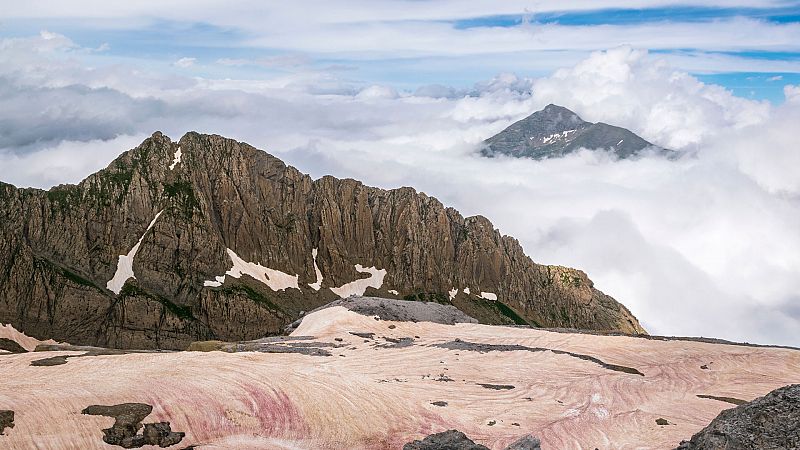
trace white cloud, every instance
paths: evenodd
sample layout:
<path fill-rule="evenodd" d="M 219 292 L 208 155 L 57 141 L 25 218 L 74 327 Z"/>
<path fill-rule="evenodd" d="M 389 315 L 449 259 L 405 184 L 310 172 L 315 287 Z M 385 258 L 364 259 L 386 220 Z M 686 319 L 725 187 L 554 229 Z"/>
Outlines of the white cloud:
<path fill-rule="evenodd" d="M 196 63 L 197 59 L 192 57 L 183 57 L 179 59 L 173 64 L 177 67 L 182 68 L 187 68 L 192 66 Z"/>
<path fill-rule="evenodd" d="M 363 89 L 356 95 L 356 99 L 365 101 L 381 99 L 394 99 L 398 97 L 398 94 L 396 90 L 387 86 L 371 85 Z"/>
<path fill-rule="evenodd" d="M 119 5 L 91 0 L 76 0 L 67 5 L 57 0 L 41 0 L 32 2 L 16 2 L 3 9 L 3 18 L 77 18 L 81 17 L 130 20 L 153 17 L 153 11 L 158 11 L 159 17 L 225 24 L 244 23 L 254 26 L 267 20 L 278 23 L 304 18 L 306 22 L 335 24 L 342 23 L 395 20 L 401 21 L 446 20 L 513 14 L 597 10 L 619 8 L 631 8 L 635 9 L 691 5 L 701 7 L 742 7 L 765 8 L 785 6 L 785 0 L 697 0 L 690 2 L 683 0 L 564 0 L 557 3 L 542 2 L 532 3 L 527 0 L 508 0 L 500 3 L 489 0 L 446 0 L 422 3 L 414 0 L 406 0 L 377 2 L 370 0 L 313 0 L 297 4 L 289 2 L 269 4 L 256 0 L 234 0 L 221 4 L 213 0 L 176 0 L 168 4 L 155 0 L 142 0 Z M 121 26 L 125 25 L 116 21 L 112 25 Z M 309 10 L 319 14 L 308 15 Z"/>
<path fill-rule="evenodd" d="M 246 64 L 292 66 L 296 58 L 333 58 L 350 61 L 379 61 L 423 57 L 459 59 L 462 64 L 481 58 L 492 58 L 499 54 L 511 57 L 538 59 L 551 71 L 557 64 L 548 64 L 554 52 L 573 53 L 573 59 L 591 51 L 625 45 L 641 48 L 674 50 L 695 49 L 693 53 L 680 53 L 670 60 L 684 70 L 713 71 L 728 70 L 745 71 L 800 72 L 800 62 L 787 60 L 775 61 L 719 54 L 726 51 L 800 51 L 800 24 L 734 17 L 705 21 L 660 20 L 643 23 L 563 26 L 557 23 L 537 24 L 535 14 L 625 8 L 645 9 L 654 8 L 688 4 L 682 1 L 609 0 L 595 1 L 584 0 L 555 2 L 456 0 L 425 2 L 410 0 L 376 2 L 370 1 L 259 2 L 252 0 L 228 2 L 223 6 L 210 0 L 195 2 L 179 1 L 156 5 L 151 1 L 131 2 L 127 5 L 105 4 L 91 0 L 82 0 L 67 7 L 56 1 L 18 2 L 4 7 L 0 17 L 7 20 L 26 19 L 73 21 L 84 29 L 99 32 L 111 29 L 136 30 L 161 26 L 165 23 L 196 24 L 213 27 L 226 35 L 226 46 L 287 52 L 289 56 L 276 56 L 277 60 L 248 61 L 244 58 L 220 58 L 220 63 L 237 62 Z M 462 28 L 455 26 L 452 21 L 515 14 L 532 16 L 532 22 L 513 27 L 486 27 Z M 747 7 L 782 7 L 782 1 L 699 1 L 689 2 L 692 6 Z"/>
<path fill-rule="evenodd" d="M 136 135 L 123 135 L 104 140 L 97 139 L 88 141 L 62 141 L 54 145 L 45 147 L 29 153 L 16 153 L 6 150 L 0 150 L 0 180 L 23 187 L 32 186 L 37 187 L 50 186 L 65 183 L 77 183 L 89 175 L 106 166 L 124 151 L 138 146 L 147 135 L 140 134 Z"/>
<path fill-rule="evenodd" d="M 539 80 L 534 85 L 534 97 L 541 104 L 557 102 L 575 111 L 586 120 L 595 121 L 603 120 L 632 129 L 655 144 L 674 149 L 695 148 L 722 132 L 763 122 L 769 113 L 769 103 L 743 99 L 718 86 L 704 84 L 693 77 L 674 69 L 664 61 L 650 55 L 645 51 L 623 46 L 609 51 L 596 52 L 572 68 L 559 70 L 551 77 Z"/>
<path fill-rule="evenodd" d="M 79 50 L 65 37 L 0 41 L 0 122 L 14 125 L 1 132 L 0 179 L 24 185 L 44 186 L 76 180 L 100 168 L 158 128 L 174 138 L 189 130 L 218 133 L 249 142 L 318 177 L 324 174 L 357 178 L 382 187 L 414 186 L 469 214 L 485 214 L 505 233 L 518 237 L 534 260 L 584 268 L 601 289 L 627 304 L 654 333 L 704 335 L 763 342 L 799 345 L 800 293 L 800 187 L 792 169 L 798 166 L 798 146 L 793 131 L 800 118 L 800 88 L 786 86 L 787 103 L 779 107 L 737 98 L 718 86 L 707 85 L 675 69 L 657 56 L 626 48 L 596 53 L 580 63 L 544 79 L 528 79 L 505 74 L 466 90 L 436 88 L 417 96 L 383 85 L 359 88 L 330 73 L 300 70 L 265 80 L 190 79 L 119 67 L 88 67 L 69 57 Z M 570 106 L 587 119 L 626 126 L 665 146 L 694 148 L 696 155 L 672 162 L 655 157 L 620 162 L 602 153 L 582 152 L 563 159 L 544 161 L 481 158 L 474 153 L 477 143 L 549 102 Z"/>
<path fill-rule="evenodd" d="M 800 85 L 784 85 L 784 95 L 788 103 L 800 103 Z"/>

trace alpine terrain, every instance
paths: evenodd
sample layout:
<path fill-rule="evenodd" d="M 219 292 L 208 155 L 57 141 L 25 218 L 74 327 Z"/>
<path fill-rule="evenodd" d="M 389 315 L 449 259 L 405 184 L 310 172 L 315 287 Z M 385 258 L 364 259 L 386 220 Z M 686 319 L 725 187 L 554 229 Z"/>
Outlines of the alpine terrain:
<path fill-rule="evenodd" d="M 594 150 L 609 150 L 620 158 L 632 157 L 647 149 L 651 149 L 664 155 L 673 156 L 675 152 L 658 147 L 626 129 L 603 123 L 586 122 L 575 113 L 564 107 L 550 104 L 543 109 L 511 125 L 501 132 L 485 140 L 481 152 L 483 156 L 492 157 L 503 155 L 539 159 L 560 157 L 583 148 Z"/>
<path fill-rule="evenodd" d="M 175 143 L 158 131 L 136 148 L 124 153 L 107 167 L 76 185 L 62 185 L 46 191 L 0 184 L 0 322 L 36 338 L 103 347 L 183 349 L 196 340 L 244 340 L 279 334 L 306 311 L 354 294 L 451 304 L 483 323 L 577 328 L 638 334 L 646 332 L 627 308 L 598 290 L 581 270 L 533 263 L 514 238 L 501 235 L 485 217 L 465 217 L 431 197 L 410 188 L 386 190 L 365 186 L 358 181 L 327 176 L 316 180 L 251 145 L 214 135 L 188 133 Z M 569 122 L 582 130 L 591 128 L 576 117 L 552 125 L 559 131 Z"/>

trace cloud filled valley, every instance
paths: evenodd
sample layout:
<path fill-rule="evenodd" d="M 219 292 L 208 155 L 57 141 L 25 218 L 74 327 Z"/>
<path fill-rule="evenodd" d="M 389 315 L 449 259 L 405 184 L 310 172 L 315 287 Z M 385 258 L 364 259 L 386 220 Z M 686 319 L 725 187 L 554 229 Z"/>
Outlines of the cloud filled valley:
<path fill-rule="evenodd" d="M 364 86 L 347 78 L 346 70 L 300 68 L 268 80 L 223 79 L 206 76 L 169 75 L 134 60 L 102 61 L 95 50 L 80 47 L 65 36 L 43 32 L 40 36 L 0 40 L 0 180 L 20 186 L 44 187 L 81 180 L 158 129 L 176 139 L 189 130 L 220 134 L 260 147 L 316 178 L 326 174 L 357 179 L 384 188 L 412 186 L 467 214 L 485 215 L 504 233 L 516 237 L 534 261 L 576 267 L 586 271 L 599 288 L 629 307 L 651 334 L 700 335 L 762 343 L 800 345 L 800 176 L 800 143 L 794 129 L 800 121 L 800 88 L 786 85 L 786 101 L 780 105 L 745 99 L 674 68 L 657 54 L 625 47 L 592 53 L 586 60 L 539 79 L 500 74 L 469 89 L 432 85 L 409 91 L 386 85 Z M 623 161 L 601 152 L 582 151 L 562 158 L 541 161 L 507 158 L 482 158 L 476 151 L 483 140 L 549 103 L 566 106 L 586 120 L 625 127 L 658 145 L 685 152 L 677 161 L 653 155 Z"/>

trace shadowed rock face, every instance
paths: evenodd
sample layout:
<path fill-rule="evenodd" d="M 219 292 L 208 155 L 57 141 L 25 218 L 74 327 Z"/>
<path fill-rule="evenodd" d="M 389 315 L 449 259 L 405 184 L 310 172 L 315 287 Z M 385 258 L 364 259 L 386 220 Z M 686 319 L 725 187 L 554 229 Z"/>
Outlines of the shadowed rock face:
<path fill-rule="evenodd" d="M 560 157 L 582 148 L 593 149 L 608 149 L 621 158 L 631 157 L 648 148 L 653 148 L 665 155 L 673 155 L 675 152 L 659 148 L 626 129 L 602 123 L 592 123 L 582 120 L 578 115 L 564 107 L 552 104 L 513 124 L 498 134 L 486 140 L 481 154 L 490 157 L 502 155 L 538 159 Z"/>
<path fill-rule="evenodd" d="M 795 449 L 800 448 L 800 383 L 777 389 L 762 397 L 720 413 L 708 426 L 692 437 L 690 441 L 681 442 L 677 450 L 740 450 L 759 449 L 764 450 Z"/>
<path fill-rule="evenodd" d="M 104 347 L 182 349 L 197 340 L 247 341 L 279 333 L 302 314 L 338 298 L 350 293 L 431 301 L 452 305 L 485 324 L 519 324 L 643 333 L 638 321 L 625 307 L 596 289 L 583 272 L 566 267 L 538 265 L 524 254 L 516 239 L 501 235 L 483 216 L 465 218 L 433 198 L 409 188 L 383 190 L 328 176 L 315 180 L 271 156 L 244 143 L 212 135 L 189 133 L 176 142 L 157 132 L 138 147 L 121 155 L 105 169 L 74 185 L 61 185 L 48 191 L 18 188 L 0 183 L 0 265 L 0 323 L 8 323 L 30 336 Z M 361 285 L 348 283 L 372 277 Z"/>

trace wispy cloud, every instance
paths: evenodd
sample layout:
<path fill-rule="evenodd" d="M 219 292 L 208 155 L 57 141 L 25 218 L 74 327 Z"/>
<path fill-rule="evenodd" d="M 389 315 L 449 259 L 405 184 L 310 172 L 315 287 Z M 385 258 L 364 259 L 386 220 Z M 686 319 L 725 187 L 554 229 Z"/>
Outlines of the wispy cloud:
<path fill-rule="evenodd" d="M 258 2 L 253 0 L 232 1 L 223 5 L 207 0 L 196 2 L 179 1 L 157 6 L 150 0 L 121 5 L 82 0 L 66 6 L 56 1 L 18 2 L 3 9 L 0 16 L 14 24 L 12 29 L 51 24 L 57 29 L 78 29 L 85 40 L 110 39 L 113 55 L 135 58 L 142 54 L 161 55 L 172 63 L 176 54 L 192 54 L 206 61 L 218 61 L 217 66 L 202 69 L 232 78 L 250 76 L 255 68 L 293 70 L 301 66 L 324 66 L 341 65 L 360 68 L 354 74 L 367 84 L 395 82 L 402 77 L 407 85 L 414 84 L 414 63 L 426 64 L 428 77 L 416 86 L 435 82 L 464 85 L 489 76 L 485 71 L 509 71 L 539 75 L 585 58 L 590 52 L 626 45 L 669 53 L 674 67 L 693 72 L 767 72 L 800 73 L 800 8 L 781 1 L 708 1 L 580 0 L 557 2 L 454 0 L 423 2 L 409 0 L 373 1 Z M 132 39 L 143 34 L 151 38 Z"/>
<path fill-rule="evenodd" d="M 182 68 L 187 68 L 192 66 L 196 63 L 197 59 L 192 57 L 183 57 L 179 59 L 173 64 L 177 67 Z"/>

